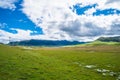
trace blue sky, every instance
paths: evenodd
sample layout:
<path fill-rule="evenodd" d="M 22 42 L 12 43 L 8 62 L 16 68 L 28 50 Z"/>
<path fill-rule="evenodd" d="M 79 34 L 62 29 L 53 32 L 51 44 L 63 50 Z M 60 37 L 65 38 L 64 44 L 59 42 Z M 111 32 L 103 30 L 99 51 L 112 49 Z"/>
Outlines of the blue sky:
<path fill-rule="evenodd" d="M 16 9 L 14 11 L 7 9 L 0 8 L 0 23 L 4 23 L 7 25 L 5 27 L 1 28 L 1 29 L 9 32 L 15 34 L 17 34 L 17 31 L 15 30 L 10 29 L 12 28 L 22 29 L 25 30 L 30 30 L 34 32 L 30 34 L 33 35 L 42 34 L 42 29 L 34 24 L 29 18 L 28 20 L 28 18 L 20 9 L 22 8 L 21 3 L 21 1 L 18 2 L 14 5 L 16 5 Z"/>
<path fill-rule="evenodd" d="M 37 2 L 37 0 L 33 1 L 33 3 L 28 0 L 12 0 L 8 1 L 6 0 L 2 2 L 1 0 L 0 1 L 2 6 L 0 6 L 0 28 L 1 32 L 0 35 L 2 36 L 0 39 L 2 40 L 3 37 L 6 36 L 5 33 L 3 35 L 2 31 L 7 32 L 13 34 L 19 34 L 17 30 L 30 31 L 29 36 L 36 36 L 45 35 L 45 36 L 44 40 L 46 37 L 50 37 L 48 38 L 51 39 L 51 37 L 58 39 L 58 40 L 63 38 L 58 36 L 64 36 L 63 39 L 71 39 L 74 35 L 76 39 L 74 39 L 79 41 L 82 40 L 84 41 L 83 37 L 90 39 L 99 36 L 104 35 L 108 35 L 110 34 L 110 30 L 106 32 L 100 33 L 99 29 L 100 30 L 106 30 L 110 29 L 108 27 L 103 25 L 102 27 L 97 25 L 96 25 L 97 21 L 96 19 L 96 23 L 92 22 L 94 18 L 95 19 L 101 16 L 102 19 L 102 16 L 104 20 L 99 21 L 105 23 L 105 25 L 110 24 L 109 26 L 111 27 L 112 23 L 115 20 L 117 20 L 119 24 L 119 18 L 117 18 L 120 14 L 120 8 L 117 6 L 113 6 L 118 3 L 117 2 L 113 5 L 114 2 L 111 2 L 111 6 L 108 6 L 107 7 L 108 2 L 107 4 L 108 1 L 104 2 L 104 7 L 103 5 L 102 9 L 100 5 L 102 5 L 99 0 L 97 1 L 99 2 L 92 2 L 94 3 L 89 2 L 80 2 L 80 0 L 76 3 L 73 3 L 73 5 L 69 4 L 68 9 L 65 5 L 61 5 L 65 3 L 63 0 L 60 5 L 62 6 L 57 6 L 53 4 L 56 4 L 54 0 L 53 0 L 54 2 L 51 0 L 47 3 L 43 1 L 43 2 L 40 0 L 38 3 L 42 3 L 43 4 L 38 5 Z M 112 20 L 108 23 L 104 22 L 105 18 L 106 20 L 107 18 Z M 46 7 L 40 6 L 42 5 L 46 6 L 49 3 L 50 5 Z M 92 26 L 84 26 L 89 23 Z M 112 35 L 119 35 L 119 33 L 114 34 Z M 76 30 L 77 28 L 81 30 L 78 31 Z M 97 26 L 93 29 L 93 25 L 95 26 Z M 93 35 L 98 34 L 100 35 L 95 36 Z M 66 20 L 62 19 L 63 16 Z M 66 14 L 62 14 L 62 11 L 64 13 Z M 111 19 L 113 17 L 116 19 Z M 58 25 L 55 25 L 59 23 L 59 27 Z M 97 33 L 95 33 L 96 31 L 94 30 L 97 30 Z M 76 37 L 80 37 L 81 38 L 76 38 Z M 66 3 L 70 3 L 68 2 L 66 1 Z M 70 25 L 69 26 L 68 24 L 72 24 Z M 86 21 L 84 20 L 85 18 L 86 20 Z M 66 21 L 67 19 L 69 21 Z M 120 26 L 116 27 L 119 28 L 119 27 Z M 58 2 L 59 2 L 59 0 L 58 1 L 56 0 Z M 37 7 L 34 6 L 36 5 Z M 91 20 L 90 22 L 88 21 Z M 67 24 L 67 27 L 66 25 L 65 24 Z M 52 27 L 55 26 L 57 27 Z M 84 28 L 83 30 L 81 29 Z M 110 5 L 110 1 L 109 4 Z M 84 3 L 88 3 L 86 4 Z M 60 12 L 61 10 L 61 14 Z M 61 17 L 59 17 L 60 15 Z M 92 19 L 91 17 L 92 15 Z M 64 24 L 62 23 L 66 23 Z M 89 35 L 90 33 L 91 35 Z M 92 35 L 92 37 L 90 36 Z M 74 40 L 73 38 L 72 40 Z M 10 5 L 7 5 L 8 4 Z M 30 4 L 32 5 L 29 5 Z M 41 7 L 43 8 L 40 8 Z M 51 9 L 52 8 L 54 9 Z M 64 8 L 66 9 L 63 9 Z M 84 30 L 86 31 L 83 31 Z M 70 31 L 72 32 L 69 32 Z"/>

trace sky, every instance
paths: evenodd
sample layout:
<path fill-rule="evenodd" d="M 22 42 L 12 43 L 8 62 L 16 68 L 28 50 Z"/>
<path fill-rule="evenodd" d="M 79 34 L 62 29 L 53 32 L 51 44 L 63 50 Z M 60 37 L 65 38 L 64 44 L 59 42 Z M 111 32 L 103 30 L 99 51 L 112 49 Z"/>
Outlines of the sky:
<path fill-rule="evenodd" d="M 120 36 L 120 0 L 0 0 L 0 43 L 8 43 L 12 41 L 17 41 L 34 39 L 45 40 L 61 40 L 78 41 L 82 42 L 93 41 L 98 38 L 102 36 Z"/>

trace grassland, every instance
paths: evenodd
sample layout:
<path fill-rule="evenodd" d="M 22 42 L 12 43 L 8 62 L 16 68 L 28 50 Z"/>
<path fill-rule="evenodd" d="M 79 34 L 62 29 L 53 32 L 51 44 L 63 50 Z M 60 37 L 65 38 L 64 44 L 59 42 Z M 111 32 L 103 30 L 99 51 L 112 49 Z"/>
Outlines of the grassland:
<path fill-rule="evenodd" d="M 52 48 L 46 47 L 47 48 L 34 47 L 14 46 L 0 45 L 0 80 L 120 80 L 120 45 L 112 44 L 114 43 L 108 45 L 104 44 L 99 45 L 98 43 L 96 43 L 92 44 L 79 46 L 69 47 L 59 47 L 61 48 L 56 47 Z"/>

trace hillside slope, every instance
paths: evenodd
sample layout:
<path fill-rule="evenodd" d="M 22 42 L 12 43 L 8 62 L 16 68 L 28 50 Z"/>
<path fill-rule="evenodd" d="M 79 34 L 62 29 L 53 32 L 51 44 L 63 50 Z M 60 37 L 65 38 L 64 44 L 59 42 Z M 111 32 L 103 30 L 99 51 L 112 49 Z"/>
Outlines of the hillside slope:
<path fill-rule="evenodd" d="M 120 36 L 115 36 L 117 37 L 101 37 L 97 39 L 97 41 L 110 42 L 120 42 Z"/>

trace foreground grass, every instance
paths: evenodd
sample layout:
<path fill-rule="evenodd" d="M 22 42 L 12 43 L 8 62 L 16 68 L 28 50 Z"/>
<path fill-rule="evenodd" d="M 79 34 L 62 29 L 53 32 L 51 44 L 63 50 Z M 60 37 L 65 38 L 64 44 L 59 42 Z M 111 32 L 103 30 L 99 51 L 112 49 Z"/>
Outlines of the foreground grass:
<path fill-rule="evenodd" d="M 0 45 L 0 80 L 118 80 L 116 79 L 120 80 L 119 78 L 120 76 L 120 46 L 118 45 L 114 46 L 110 45 L 88 46 L 78 46 L 74 47 L 54 48 L 47 48 L 31 47 L 33 48 L 25 47 L 13 47 L 4 45 Z"/>

